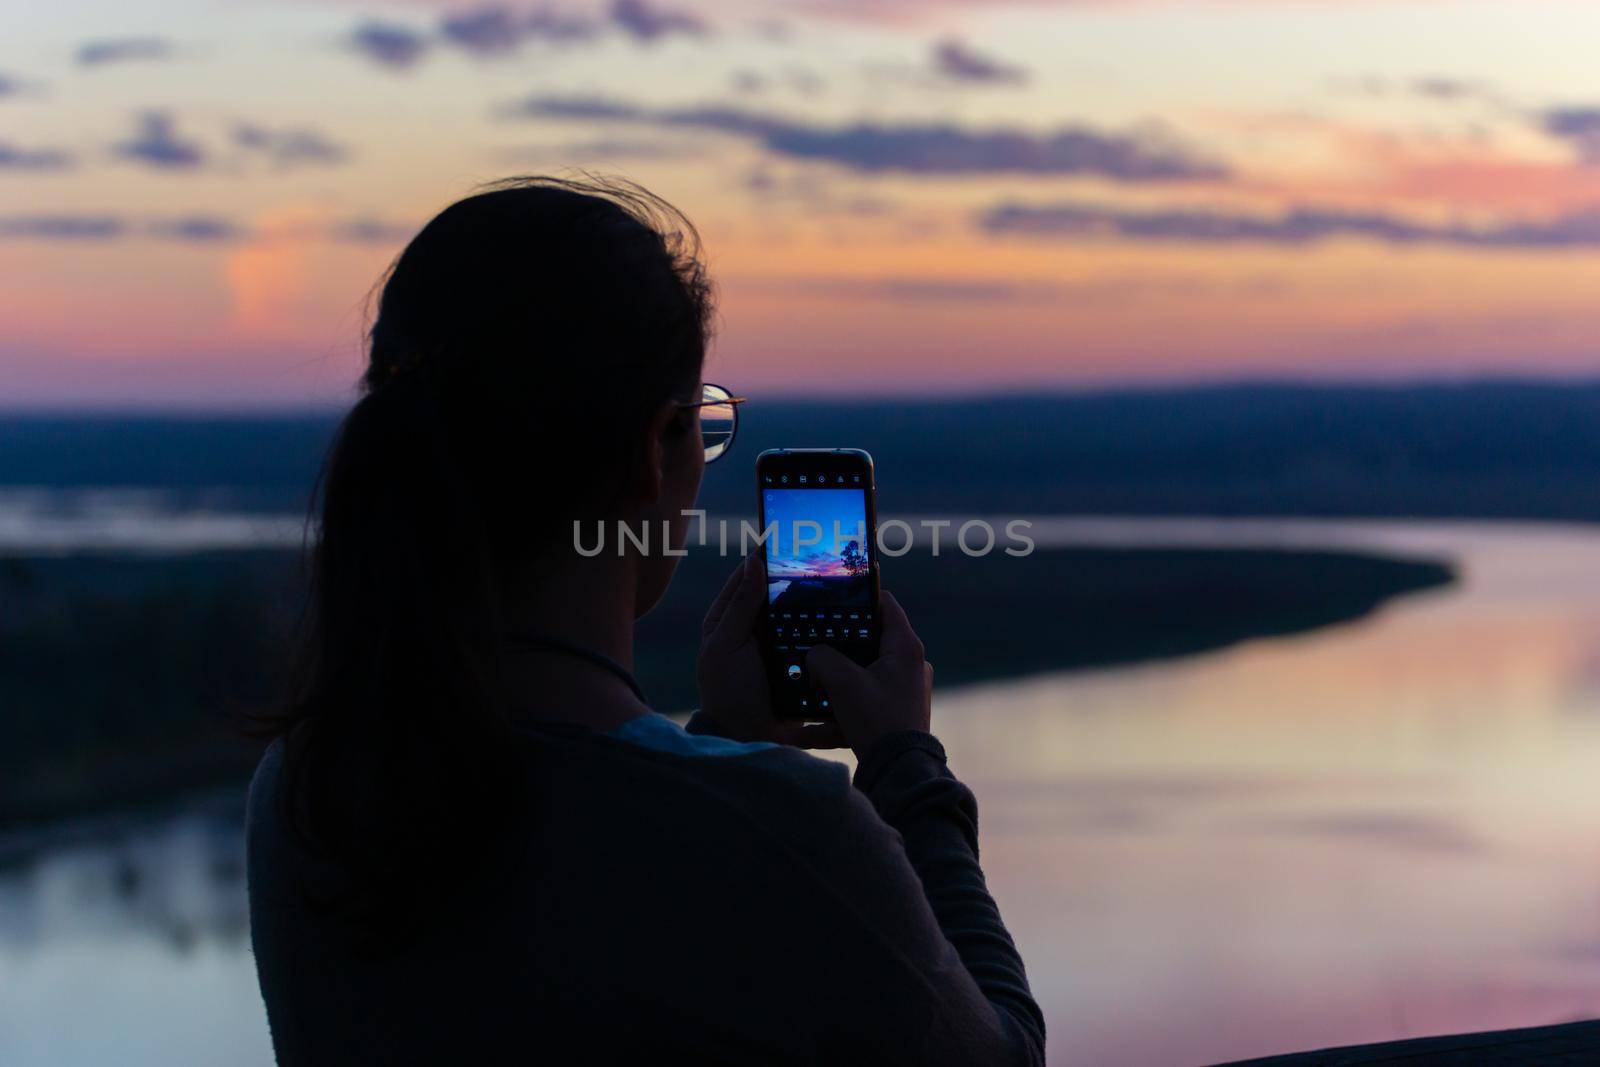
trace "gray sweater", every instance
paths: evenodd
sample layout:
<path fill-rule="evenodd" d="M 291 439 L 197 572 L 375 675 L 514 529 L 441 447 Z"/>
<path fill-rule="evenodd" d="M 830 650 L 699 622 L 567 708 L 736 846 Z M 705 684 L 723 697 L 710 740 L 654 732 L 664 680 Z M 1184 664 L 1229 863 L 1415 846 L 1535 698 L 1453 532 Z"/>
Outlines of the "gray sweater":
<path fill-rule="evenodd" d="M 248 822 L 248 873 L 252 940 L 279 1064 L 585 1063 L 1035 1065 L 1044 1063 L 1044 1022 L 978 864 L 976 806 L 972 793 L 949 773 L 937 739 L 911 731 L 883 737 L 861 762 L 853 786 L 844 767 L 785 747 L 711 758 L 657 751 L 582 729 L 526 731 L 521 751 L 534 801 L 517 827 L 528 846 L 468 895 L 473 904 L 434 917 L 421 937 L 381 961 L 353 951 L 330 919 L 303 904 L 305 889 L 330 873 L 298 845 L 280 808 L 281 745 L 270 748 L 251 785 Z"/>

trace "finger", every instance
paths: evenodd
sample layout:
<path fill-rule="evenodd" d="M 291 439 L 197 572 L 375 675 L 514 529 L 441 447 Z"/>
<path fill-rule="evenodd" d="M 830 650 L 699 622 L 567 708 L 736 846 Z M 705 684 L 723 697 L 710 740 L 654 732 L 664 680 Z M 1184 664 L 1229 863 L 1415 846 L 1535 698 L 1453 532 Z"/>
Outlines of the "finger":
<path fill-rule="evenodd" d="M 772 719 L 766 733 L 766 739 L 794 747 L 816 747 L 807 744 L 807 739 L 811 735 L 808 728 L 813 725 L 818 725 L 795 720 Z"/>
<path fill-rule="evenodd" d="M 795 740 L 791 743 L 798 747 L 809 749 L 836 749 L 849 747 L 837 723 L 816 723 L 802 725 L 795 732 Z"/>
<path fill-rule="evenodd" d="M 916 660 L 924 659 L 925 652 L 922 642 L 913 629 L 904 610 L 893 595 L 885 591 L 881 593 L 881 605 L 880 612 L 882 620 L 881 656 L 893 656 Z"/>
<path fill-rule="evenodd" d="M 748 570 L 749 557 L 745 557 L 732 571 L 708 610 L 703 623 L 702 636 L 708 636 L 714 632 L 722 619 L 729 602 L 744 580 Z"/>
<path fill-rule="evenodd" d="M 728 577 L 728 581 L 723 582 L 722 587 L 715 600 L 710 601 L 710 608 L 706 608 L 706 621 L 701 626 L 701 637 L 710 637 L 710 633 L 717 628 L 718 622 L 722 622 L 722 614 L 728 607 L 728 603 L 733 597 L 734 590 L 739 589 L 739 582 L 744 581 L 744 573 L 750 560 L 746 557 L 739 560 L 739 564 Z"/>
<path fill-rule="evenodd" d="M 836 649 L 827 645 L 816 645 L 806 655 L 806 665 L 818 686 L 830 697 L 832 704 L 836 708 L 842 703 L 851 703 L 851 698 L 861 687 L 868 677 L 865 670 Z"/>
<path fill-rule="evenodd" d="M 766 593 L 766 583 L 763 579 L 761 560 L 753 554 L 746 559 L 742 581 L 731 593 L 715 632 L 715 639 L 731 646 L 742 642 L 751 635 Z"/>

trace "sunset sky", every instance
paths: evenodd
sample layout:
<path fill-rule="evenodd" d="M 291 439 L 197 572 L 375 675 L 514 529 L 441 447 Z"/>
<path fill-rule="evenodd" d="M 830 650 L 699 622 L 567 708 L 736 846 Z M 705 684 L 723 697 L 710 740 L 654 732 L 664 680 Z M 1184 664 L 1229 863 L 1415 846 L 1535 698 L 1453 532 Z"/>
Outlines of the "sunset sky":
<path fill-rule="evenodd" d="M 349 398 L 369 287 L 412 230 L 450 200 L 499 175 L 583 167 L 630 176 L 678 203 L 700 226 L 720 293 L 720 334 L 707 376 L 751 394 L 953 393 L 1248 378 L 1341 379 L 1591 374 L 1600 369 L 1600 5 L 1590 0 L 1078 0 L 1003 2 L 632 0 L 494 5 L 403 0 L 55 0 L 6 6 L 0 78 L 0 406 L 290 406 Z"/>
<path fill-rule="evenodd" d="M 845 545 L 858 543 L 866 529 L 865 498 L 860 490 L 809 489 L 805 490 L 764 490 L 763 520 L 773 532 L 765 551 L 767 572 L 770 579 L 806 577 L 844 577 L 849 575 L 842 556 Z M 811 543 L 803 547 L 798 543 L 803 540 Z"/>

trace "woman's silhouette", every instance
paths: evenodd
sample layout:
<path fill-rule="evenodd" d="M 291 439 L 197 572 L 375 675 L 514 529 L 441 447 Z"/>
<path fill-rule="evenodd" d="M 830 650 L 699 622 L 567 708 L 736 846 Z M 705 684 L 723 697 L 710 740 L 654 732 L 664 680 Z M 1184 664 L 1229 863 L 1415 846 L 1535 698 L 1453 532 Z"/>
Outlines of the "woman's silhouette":
<path fill-rule="evenodd" d="M 1043 1062 L 1043 1022 L 977 863 L 975 804 L 928 730 L 931 669 L 899 606 L 885 594 L 883 657 L 868 670 L 819 648 L 811 665 L 837 707 L 838 726 L 798 727 L 773 720 L 752 629 L 763 593 L 758 563 L 738 566 L 707 616 L 698 670 L 703 704 L 687 731 L 649 710 L 632 680 L 633 622 L 662 596 L 675 566 L 658 533 L 681 545 L 707 457 L 725 447 L 731 426 L 700 425 L 711 296 L 691 225 L 637 186 L 538 178 L 502 182 L 445 209 L 402 252 L 383 286 L 360 398 L 343 423 L 320 485 L 321 524 L 297 688 L 250 790 L 249 862 L 252 937 L 278 1058 L 284 1064 L 557 1062 L 974 1064 Z M 650 528 L 657 551 L 577 553 L 574 522 Z M 858 755 L 857 774 L 797 750 L 844 743 Z"/>

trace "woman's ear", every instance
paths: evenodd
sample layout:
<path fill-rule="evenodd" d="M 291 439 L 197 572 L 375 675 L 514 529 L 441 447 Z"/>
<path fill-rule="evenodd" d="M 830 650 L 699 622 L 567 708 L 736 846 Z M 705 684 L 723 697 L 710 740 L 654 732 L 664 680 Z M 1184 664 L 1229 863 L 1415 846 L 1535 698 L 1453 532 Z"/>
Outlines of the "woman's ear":
<path fill-rule="evenodd" d="M 668 401 L 659 408 L 650 420 L 638 450 L 639 460 L 629 487 L 631 497 L 641 504 L 652 505 L 660 499 L 668 460 L 669 437 L 676 431 L 678 421 L 682 415 L 682 407 L 674 401 Z"/>

